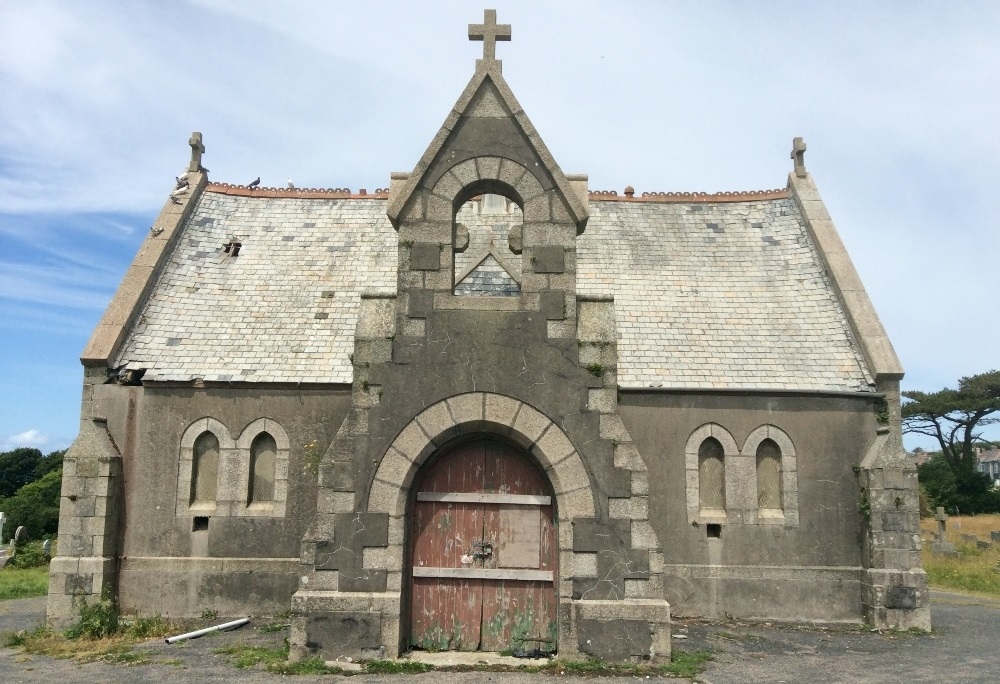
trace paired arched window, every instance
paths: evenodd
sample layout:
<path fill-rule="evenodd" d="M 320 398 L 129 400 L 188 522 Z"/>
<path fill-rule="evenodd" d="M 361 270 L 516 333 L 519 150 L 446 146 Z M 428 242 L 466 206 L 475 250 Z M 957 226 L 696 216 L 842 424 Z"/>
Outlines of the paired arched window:
<path fill-rule="evenodd" d="M 701 426 L 690 435 L 685 450 L 687 508 L 690 521 L 715 526 L 722 524 L 777 524 L 792 526 L 798 525 L 797 494 L 797 470 L 795 449 L 787 434 L 774 425 L 761 425 L 749 434 L 741 449 L 727 429 L 718 424 L 710 423 Z"/>
<path fill-rule="evenodd" d="M 178 516 L 199 515 L 284 517 L 288 486 L 288 465 L 290 446 L 287 435 L 278 422 L 268 418 L 259 418 L 245 427 L 235 441 L 226 425 L 210 416 L 193 422 L 183 433 L 180 446 L 176 512 Z"/>

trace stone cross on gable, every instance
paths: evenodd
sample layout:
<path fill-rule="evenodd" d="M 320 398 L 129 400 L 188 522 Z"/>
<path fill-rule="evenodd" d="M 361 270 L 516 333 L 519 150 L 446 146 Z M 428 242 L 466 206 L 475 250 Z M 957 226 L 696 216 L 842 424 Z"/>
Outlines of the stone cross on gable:
<path fill-rule="evenodd" d="M 202 141 L 202 133 L 198 132 L 193 132 L 189 140 L 189 144 L 192 150 L 191 155 L 191 160 L 188 169 L 189 172 L 197 172 L 202 169 L 201 162 L 202 155 L 206 149 Z"/>
<path fill-rule="evenodd" d="M 483 41 L 483 60 L 490 62 L 495 61 L 495 47 L 496 41 L 511 41 L 511 25 L 507 24 L 497 25 L 496 20 L 496 9 L 485 9 L 484 14 L 484 24 L 469 24 L 469 40 L 474 41 Z"/>
<path fill-rule="evenodd" d="M 802 137 L 795 137 L 793 140 L 793 147 L 790 156 L 794 161 L 794 172 L 796 176 L 801 178 L 806 177 L 806 169 L 804 163 L 804 154 L 807 148 Z"/>

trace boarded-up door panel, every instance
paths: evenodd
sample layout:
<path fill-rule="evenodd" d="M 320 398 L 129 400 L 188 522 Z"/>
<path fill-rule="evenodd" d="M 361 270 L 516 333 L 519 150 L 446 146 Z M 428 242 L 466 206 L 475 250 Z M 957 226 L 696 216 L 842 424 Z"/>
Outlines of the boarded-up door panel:
<path fill-rule="evenodd" d="M 413 520 L 413 565 L 412 592 L 411 645 L 421 648 L 499 651 L 512 648 L 554 650 L 556 617 L 555 585 L 556 569 L 555 533 L 550 491 L 546 480 L 519 451 L 503 443 L 484 440 L 456 447 L 435 462 L 420 482 Z M 480 503 L 435 500 L 433 493 L 485 493 Z M 501 575 L 506 579 L 468 577 L 484 570 Z M 547 573 L 551 580 L 538 581 L 538 572 Z M 511 579 L 523 575 L 532 579 Z"/>

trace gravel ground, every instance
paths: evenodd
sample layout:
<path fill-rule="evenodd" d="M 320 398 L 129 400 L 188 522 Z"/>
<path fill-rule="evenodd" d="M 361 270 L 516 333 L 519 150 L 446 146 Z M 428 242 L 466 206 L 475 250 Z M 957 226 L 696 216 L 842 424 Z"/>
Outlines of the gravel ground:
<path fill-rule="evenodd" d="M 698 680 L 712 684 L 756 682 L 866 682 L 918 684 L 925 682 L 1000 682 L 1000 601 L 984 601 L 950 593 L 934 592 L 932 614 L 935 630 L 932 635 L 880 634 L 854 628 L 834 629 L 676 619 L 673 634 L 688 637 L 674 640 L 675 646 L 686 650 L 709 649 L 716 657 Z M 0 683 L 22 683 L 95 684 L 105 682 L 140 682 L 182 684 L 224 681 L 255 683 L 288 679 L 262 671 L 236 669 L 213 651 L 234 644 L 279 646 L 285 632 L 263 633 L 251 625 L 245 628 L 168 647 L 161 639 L 137 646 L 135 650 L 146 653 L 151 660 L 171 661 L 142 665 L 81 664 L 39 656 L 24 656 L 15 649 L 0 648 Z M 351 684 L 447 682 L 456 683 L 484 682 L 545 684 L 566 678 L 557 676 L 495 672 L 455 673 L 432 672 L 419 675 L 360 675 L 350 678 Z M 44 616 L 45 598 L 0 601 L 0 632 L 34 627 Z M 294 682 L 338 681 L 343 678 L 328 676 L 300 676 Z M 587 681 L 620 681 L 620 678 L 587 678 Z"/>

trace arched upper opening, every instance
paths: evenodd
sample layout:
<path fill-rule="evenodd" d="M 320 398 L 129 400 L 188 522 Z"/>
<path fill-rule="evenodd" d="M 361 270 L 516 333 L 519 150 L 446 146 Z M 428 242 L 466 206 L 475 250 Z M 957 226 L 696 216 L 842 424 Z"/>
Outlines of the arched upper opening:
<path fill-rule="evenodd" d="M 453 264 L 453 294 L 457 296 L 486 297 L 515 297 L 521 294 L 522 265 L 520 256 L 523 219 L 523 203 L 517 191 L 508 184 L 496 179 L 486 178 L 472 182 L 461 189 L 454 199 L 452 228 Z"/>

